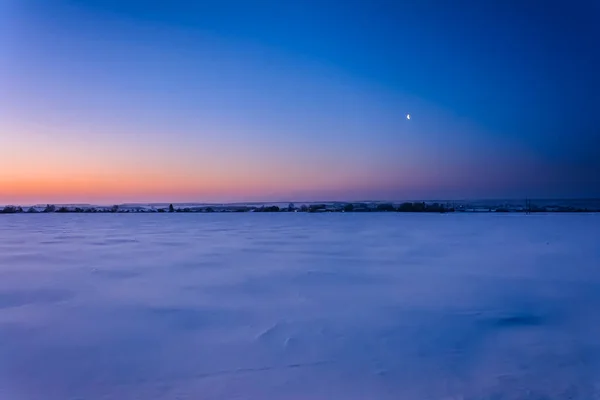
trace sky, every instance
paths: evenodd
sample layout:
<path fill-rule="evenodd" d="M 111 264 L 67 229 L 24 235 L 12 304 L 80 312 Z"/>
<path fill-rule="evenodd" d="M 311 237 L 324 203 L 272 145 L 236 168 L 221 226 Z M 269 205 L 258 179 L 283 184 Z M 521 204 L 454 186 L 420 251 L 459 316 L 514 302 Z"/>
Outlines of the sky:
<path fill-rule="evenodd" d="M 0 0 L 0 203 L 236 202 L 241 201 L 371 200 L 497 198 L 565 198 L 600 197 L 600 4 L 597 0 L 545 1 L 543 7 L 536 1 L 416 0 L 165 1 L 139 0 Z"/>

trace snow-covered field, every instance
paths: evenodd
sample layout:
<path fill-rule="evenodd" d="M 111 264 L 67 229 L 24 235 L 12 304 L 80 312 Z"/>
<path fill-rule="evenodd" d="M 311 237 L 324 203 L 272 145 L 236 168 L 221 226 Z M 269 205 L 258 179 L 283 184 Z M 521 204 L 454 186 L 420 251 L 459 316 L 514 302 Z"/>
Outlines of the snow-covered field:
<path fill-rule="evenodd" d="M 143 399 L 406 399 L 411 400 L 600 399 L 600 214 L 521 215 L 511 214 L 282 214 L 130 214 L 0 215 L 0 400 Z"/>

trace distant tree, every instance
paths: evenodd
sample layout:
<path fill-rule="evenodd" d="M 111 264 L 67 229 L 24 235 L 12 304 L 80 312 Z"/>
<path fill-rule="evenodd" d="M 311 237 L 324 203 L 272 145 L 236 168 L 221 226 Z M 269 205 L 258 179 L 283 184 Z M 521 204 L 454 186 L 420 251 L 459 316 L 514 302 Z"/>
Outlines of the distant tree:
<path fill-rule="evenodd" d="M 209 213 L 213 213 L 214 211 L 215 210 L 211 207 L 207 207 L 205 210 L 205 212 Z"/>
<path fill-rule="evenodd" d="M 43 212 L 47 213 L 51 213 L 56 211 L 56 207 L 53 205 L 48 204 L 45 208 Z"/>
<path fill-rule="evenodd" d="M 308 212 L 309 210 L 308 206 L 305 204 L 304 204 L 300 207 L 300 211 L 304 212 Z"/>
<path fill-rule="evenodd" d="M 16 212 L 18 213 L 22 213 L 24 212 L 23 208 L 19 206 L 18 208 L 17 206 Z"/>
<path fill-rule="evenodd" d="M 434 211 L 439 211 L 440 209 L 439 205 L 432 208 L 432 206 L 428 206 L 423 202 L 416 202 L 412 203 L 408 202 L 404 202 L 406 203 L 402 203 L 398 208 L 397 211 L 402 212 L 417 212 Z"/>
<path fill-rule="evenodd" d="M 117 213 L 119 210 L 119 206 L 117 205 L 113 205 L 110 210 L 111 213 Z"/>
<path fill-rule="evenodd" d="M 173 204 L 170 204 L 169 207 L 169 212 L 171 213 L 175 212 L 175 210 Z"/>
<path fill-rule="evenodd" d="M 279 212 L 280 210 L 281 209 L 277 206 L 267 206 L 269 207 L 264 207 L 263 212 Z"/>
<path fill-rule="evenodd" d="M 5 206 L 2 211 L 2 213 L 7 214 L 12 214 L 17 212 L 17 208 L 14 206 Z"/>
<path fill-rule="evenodd" d="M 316 212 L 322 210 L 324 210 L 328 207 L 324 204 L 312 204 L 314 205 L 310 205 L 308 209 L 309 212 Z"/>
<path fill-rule="evenodd" d="M 287 210 L 287 211 L 291 212 L 295 211 L 296 207 L 295 207 L 294 203 L 289 203 Z"/>
<path fill-rule="evenodd" d="M 32 207 L 30 207 L 27 212 L 28 213 L 38 213 L 38 210 L 36 208 Z"/>
<path fill-rule="evenodd" d="M 426 211 L 431 212 L 438 212 L 443 213 L 447 210 L 445 208 L 442 204 L 436 203 L 432 203 L 434 204 L 428 205 L 426 207 Z"/>
<path fill-rule="evenodd" d="M 425 202 L 415 202 L 417 203 L 413 203 L 413 205 L 415 209 L 415 211 L 419 212 L 423 212 L 427 210 L 427 207 Z"/>
<path fill-rule="evenodd" d="M 344 212 L 350 212 L 354 211 L 354 205 L 351 203 L 347 203 L 349 204 L 345 204 L 343 208 Z"/>
<path fill-rule="evenodd" d="M 58 213 L 68 213 L 69 211 L 69 209 L 68 208 L 63 206 L 64 207 L 61 207 L 57 210 L 55 211 Z"/>
<path fill-rule="evenodd" d="M 377 211 L 396 211 L 395 206 L 394 208 L 393 204 L 378 204 L 376 208 Z"/>
<path fill-rule="evenodd" d="M 402 212 L 409 212 L 413 211 L 413 207 L 412 203 L 406 202 L 404 203 L 403 203 L 398 207 L 397 211 Z"/>
<path fill-rule="evenodd" d="M 158 209 L 157 212 L 161 213 L 165 213 L 166 211 L 167 210 L 160 208 L 162 209 Z"/>
<path fill-rule="evenodd" d="M 369 206 L 368 204 L 360 203 L 352 205 L 354 206 L 353 212 L 371 212 L 372 210 Z"/>

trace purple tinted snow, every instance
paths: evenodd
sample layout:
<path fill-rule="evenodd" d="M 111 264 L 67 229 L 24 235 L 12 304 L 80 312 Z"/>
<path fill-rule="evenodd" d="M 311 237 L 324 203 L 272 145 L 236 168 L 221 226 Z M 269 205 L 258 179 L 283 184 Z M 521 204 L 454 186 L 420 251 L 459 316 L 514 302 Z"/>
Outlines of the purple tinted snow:
<path fill-rule="evenodd" d="M 597 399 L 600 386 L 600 259 L 600 215 L 558 214 L 551 215 L 294 214 L 248 214 L 199 214 L 33 215 L 19 215 L 0 227 L 0 397 L 14 400 L 79 398 L 84 399 L 231 399 L 366 399 Z"/>

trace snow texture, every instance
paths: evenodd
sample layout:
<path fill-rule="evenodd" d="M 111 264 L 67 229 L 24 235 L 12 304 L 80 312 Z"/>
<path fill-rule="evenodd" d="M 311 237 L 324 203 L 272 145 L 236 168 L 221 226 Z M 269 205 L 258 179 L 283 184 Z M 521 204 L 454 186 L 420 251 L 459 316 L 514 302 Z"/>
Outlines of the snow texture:
<path fill-rule="evenodd" d="M 125 399 L 406 399 L 411 400 L 600 399 L 600 214 L 523 215 L 519 214 L 285 214 L 196 214 L 8 215 L 0 217 L 0 400 Z"/>

